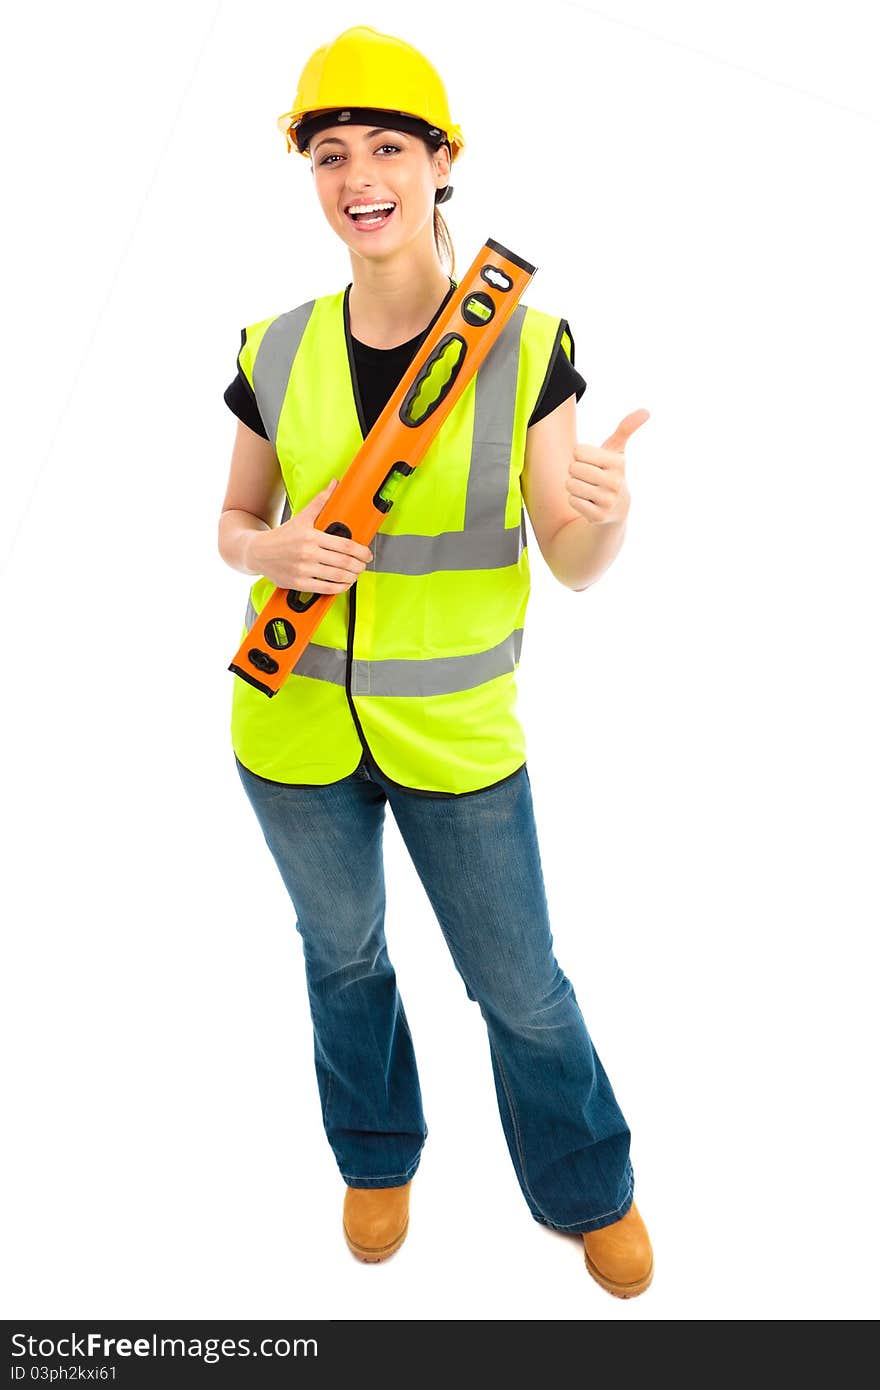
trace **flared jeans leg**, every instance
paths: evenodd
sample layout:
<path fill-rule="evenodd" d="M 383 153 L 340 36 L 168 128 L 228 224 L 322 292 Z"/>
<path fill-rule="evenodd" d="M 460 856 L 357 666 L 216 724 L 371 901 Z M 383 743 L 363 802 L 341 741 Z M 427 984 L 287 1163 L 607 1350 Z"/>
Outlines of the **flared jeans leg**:
<path fill-rule="evenodd" d="M 357 773 L 327 786 L 296 787 L 270 782 L 251 773 L 236 759 L 239 775 L 296 912 L 296 928 L 302 940 L 314 1040 L 314 1060 L 325 1133 L 345 1182 L 351 1186 L 372 1187 L 404 1185 L 416 1172 L 427 1133 L 413 1043 L 384 934 L 385 894 L 382 843 L 386 796 L 380 787 Z"/>
<path fill-rule="evenodd" d="M 516 1176 L 529 1209 L 537 1221 L 560 1230 L 587 1232 L 615 1222 L 627 1212 L 633 1197 L 630 1132 L 580 1010 L 573 985 L 555 958 L 528 773 L 524 765 L 516 775 L 485 791 L 447 799 L 417 798 L 386 785 L 395 819 L 430 900 L 469 998 L 477 1002 L 486 1024 L 499 1113 Z"/>

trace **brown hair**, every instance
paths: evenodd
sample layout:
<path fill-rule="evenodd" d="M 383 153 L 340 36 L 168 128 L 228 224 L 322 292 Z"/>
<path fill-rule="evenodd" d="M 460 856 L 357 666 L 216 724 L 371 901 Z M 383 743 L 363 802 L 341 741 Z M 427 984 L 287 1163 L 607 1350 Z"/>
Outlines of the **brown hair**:
<path fill-rule="evenodd" d="M 450 232 L 439 207 L 435 205 L 434 210 L 434 234 L 435 246 L 439 256 L 448 260 L 450 277 L 455 279 L 455 254 Z"/>

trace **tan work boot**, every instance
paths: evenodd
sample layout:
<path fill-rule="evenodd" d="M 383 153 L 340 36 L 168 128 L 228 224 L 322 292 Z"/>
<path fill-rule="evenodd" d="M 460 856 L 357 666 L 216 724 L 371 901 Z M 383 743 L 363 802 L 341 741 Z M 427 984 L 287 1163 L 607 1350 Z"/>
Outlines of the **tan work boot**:
<path fill-rule="evenodd" d="M 364 1262 L 379 1262 L 394 1253 L 404 1241 L 408 1230 L 409 1216 L 409 1199 L 412 1179 L 405 1184 L 391 1187 L 373 1188 L 359 1188 L 346 1185 L 343 1212 L 343 1229 L 346 1241 L 352 1253 Z"/>
<path fill-rule="evenodd" d="M 653 1275 L 653 1255 L 651 1243 L 644 1223 L 633 1201 L 625 1216 L 616 1222 L 593 1232 L 583 1233 L 586 1265 L 593 1278 L 610 1293 L 622 1298 L 632 1297 L 645 1291 L 651 1283 Z"/>

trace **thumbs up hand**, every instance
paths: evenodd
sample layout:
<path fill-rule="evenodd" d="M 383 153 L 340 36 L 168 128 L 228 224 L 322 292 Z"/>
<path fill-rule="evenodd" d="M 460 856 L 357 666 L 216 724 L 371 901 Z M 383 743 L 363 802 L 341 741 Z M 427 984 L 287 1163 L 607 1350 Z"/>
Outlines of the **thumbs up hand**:
<path fill-rule="evenodd" d="M 601 447 L 576 443 L 565 483 L 571 507 L 590 523 L 599 525 L 626 519 L 630 498 L 625 475 L 625 446 L 632 434 L 650 417 L 648 411 L 642 408 L 628 414 Z"/>

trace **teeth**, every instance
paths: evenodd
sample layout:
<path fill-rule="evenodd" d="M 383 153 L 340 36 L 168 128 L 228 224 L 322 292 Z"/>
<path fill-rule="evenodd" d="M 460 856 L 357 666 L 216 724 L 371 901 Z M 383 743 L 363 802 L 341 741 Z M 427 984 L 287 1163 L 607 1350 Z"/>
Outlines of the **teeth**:
<path fill-rule="evenodd" d="M 381 210 L 392 209 L 395 205 L 392 203 L 381 203 L 383 204 L 361 205 L 352 205 L 347 210 L 348 214 L 357 213 L 365 213 L 376 212 Z"/>

